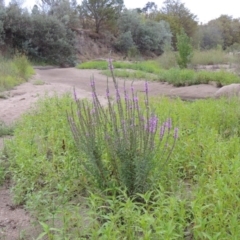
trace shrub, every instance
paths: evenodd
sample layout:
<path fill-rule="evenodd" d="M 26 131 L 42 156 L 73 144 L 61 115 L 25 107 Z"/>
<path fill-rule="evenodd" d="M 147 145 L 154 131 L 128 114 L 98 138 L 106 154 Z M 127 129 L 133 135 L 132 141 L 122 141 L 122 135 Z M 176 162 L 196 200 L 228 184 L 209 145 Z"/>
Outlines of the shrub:
<path fill-rule="evenodd" d="M 83 162 L 87 172 L 97 183 L 101 189 L 110 188 L 115 186 L 119 187 L 126 188 L 129 195 L 133 195 L 137 193 L 144 193 L 150 189 L 150 177 L 157 168 L 160 172 L 169 159 L 176 142 L 178 129 L 176 127 L 172 135 L 172 121 L 170 118 L 160 126 L 159 119 L 151 109 L 148 97 L 148 83 L 145 84 L 145 103 L 141 106 L 132 86 L 130 94 L 124 88 L 124 100 L 122 100 L 118 86 L 112 70 L 113 68 L 111 61 L 109 65 L 111 71 L 115 87 L 116 103 L 111 100 L 109 89 L 107 87 L 106 95 L 108 102 L 107 108 L 101 105 L 96 93 L 94 80 L 91 81 L 93 100 L 93 106 L 84 101 L 80 101 L 75 98 L 77 105 L 77 114 L 73 111 L 68 114 L 69 123 L 77 146 L 80 152 L 83 152 L 86 158 L 86 162 Z M 162 152 L 160 161 L 155 162 L 156 152 L 161 149 Z"/>
<path fill-rule="evenodd" d="M 40 62 L 44 61 L 52 64 L 63 65 L 75 65 L 76 56 L 75 35 L 69 26 L 70 22 L 64 20 L 68 19 L 68 16 L 62 17 L 59 15 L 49 15 L 44 12 L 37 11 L 30 15 L 28 11 L 23 10 L 17 3 L 10 3 L 8 7 L 5 8 L 4 17 L 0 16 L 0 45 L 3 38 L 6 49 L 7 46 L 11 50 L 11 54 L 14 54 L 16 50 L 27 55 L 32 60 Z"/>
<path fill-rule="evenodd" d="M 139 49 L 140 52 L 152 51 L 159 55 L 163 52 L 163 49 L 166 42 L 171 42 L 171 33 L 169 25 L 164 21 L 157 22 L 152 20 L 143 20 L 140 15 L 136 11 L 130 10 L 125 10 L 119 18 L 118 25 L 120 32 L 120 37 L 125 34 L 129 32 L 130 33 L 135 46 Z"/>
<path fill-rule="evenodd" d="M 177 43 L 178 55 L 179 53 L 177 60 L 178 64 L 180 68 L 187 68 L 187 64 L 190 63 L 192 57 L 193 51 L 190 41 L 190 39 L 184 31 L 182 30 L 181 34 L 177 35 Z"/>
<path fill-rule="evenodd" d="M 122 33 L 118 38 L 116 44 L 115 42 L 115 47 L 120 51 L 124 52 L 128 52 L 128 50 L 133 48 L 135 46 L 134 42 L 132 38 L 132 35 L 130 31 L 129 31 L 125 33 Z"/>

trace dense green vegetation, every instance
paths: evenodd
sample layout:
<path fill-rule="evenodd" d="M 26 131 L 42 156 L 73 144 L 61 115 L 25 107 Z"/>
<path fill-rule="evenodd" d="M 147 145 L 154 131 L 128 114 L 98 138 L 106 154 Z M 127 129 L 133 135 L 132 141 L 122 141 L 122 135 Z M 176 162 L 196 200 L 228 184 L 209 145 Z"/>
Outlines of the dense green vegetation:
<path fill-rule="evenodd" d="M 30 76 L 35 72 L 27 59 L 24 55 L 17 55 L 11 60 L 9 60 L 2 57 L 0 57 L 0 92 L 11 89 L 15 86 L 27 81 Z"/>
<path fill-rule="evenodd" d="M 240 236 L 239 221 L 240 208 L 239 204 L 240 142 L 240 110 L 239 99 L 212 99 L 187 102 L 176 99 L 154 97 L 136 96 L 132 87 L 121 101 L 118 89 L 114 94 L 107 91 L 108 106 L 100 106 L 95 91 L 94 82 L 91 82 L 93 93 L 93 104 L 85 100 L 78 100 L 69 95 L 42 98 L 31 111 L 23 116 L 15 126 L 8 126 L 0 121 L 0 137 L 14 134 L 14 139 L 6 142 L 4 149 L 0 153 L 0 184 L 10 177 L 15 204 L 23 204 L 42 226 L 42 232 L 37 239 L 207 239 L 236 239 Z M 236 53 L 240 48 L 240 20 L 224 15 L 203 25 L 198 25 L 196 16 L 180 1 L 166 0 L 160 9 L 154 2 L 149 2 L 142 8 L 131 10 L 125 9 L 123 0 L 84 0 L 79 6 L 75 0 L 42 0 L 30 12 L 22 7 L 17 1 L 13 1 L 7 6 L 0 2 L 0 93 L 26 81 L 34 72 L 28 61 L 56 64 L 62 66 L 74 66 L 77 61 L 77 43 L 76 32 L 83 29 L 97 42 L 100 38 L 110 47 L 130 60 L 135 60 L 141 56 L 159 57 L 152 61 L 135 61 L 129 62 L 107 61 L 94 61 L 84 62 L 78 65 L 78 69 L 98 69 L 111 78 L 113 72 L 116 77 L 166 82 L 178 86 L 215 82 L 219 86 L 240 82 L 240 78 L 237 72 L 240 59 Z M 235 72 L 194 70 L 197 65 L 226 64 L 235 66 Z M 34 84 L 44 84 L 42 80 Z M 145 92 L 149 91 L 146 83 Z M 5 59 L 2 55 L 11 57 Z"/>
<path fill-rule="evenodd" d="M 19 1 L 11 1 L 7 6 L 0 2 L 0 48 L 5 54 L 10 55 L 17 51 L 26 54 L 31 61 L 42 62 L 64 66 L 74 66 L 77 62 L 80 53 L 80 59 L 83 58 L 82 53 L 82 48 L 78 34 L 84 37 L 85 35 L 96 41 L 104 42 L 107 47 L 121 54 L 123 54 L 130 59 L 135 57 L 144 56 L 158 57 L 165 52 L 167 45 L 176 52 L 177 50 L 178 35 L 184 32 L 192 46 L 199 51 L 220 48 L 229 52 L 237 52 L 240 48 L 240 21 L 229 16 L 223 15 L 203 25 L 198 24 L 196 15 L 189 10 L 182 1 L 170 0 L 165 0 L 160 8 L 153 2 L 148 2 L 143 8 L 133 9 L 125 9 L 123 0 L 101 0 L 97 1 L 85 0 L 79 4 L 74 0 L 56 0 L 52 1 L 40 0 L 30 11 L 23 8 Z"/>
<path fill-rule="evenodd" d="M 191 69 L 184 69 L 176 68 L 170 66 L 170 69 L 164 69 L 161 67 L 162 61 L 156 61 L 146 61 L 129 63 L 127 62 L 113 62 L 114 71 L 115 77 L 134 79 L 145 79 L 163 82 L 167 82 L 176 86 L 185 86 L 199 84 L 207 84 L 212 82 L 216 82 L 217 86 L 221 86 L 226 85 L 233 83 L 240 83 L 240 77 L 235 73 L 230 72 L 222 70 L 213 72 L 209 71 L 195 71 Z M 108 68 L 108 63 L 103 61 L 89 61 L 76 66 L 80 69 L 93 69 L 106 70 L 102 72 L 102 73 L 108 76 L 112 76 Z M 197 57 L 195 57 L 194 61 L 197 62 Z M 200 60 L 198 61 L 203 61 L 200 55 Z M 166 64 L 164 68 L 167 68 Z"/>
<path fill-rule="evenodd" d="M 73 140 L 66 115 L 72 105 L 75 110 L 76 106 L 70 95 L 59 98 L 55 97 L 41 100 L 33 112 L 24 116 L 16 128 L 14 141 L 8 143 L 7 147 L 10 164 L 10 170 L 14 183 L 14 194 L 16 203 L 25 203 L 28 209 L 34 212 L 43 226 L 43 232 L 48 238 L 67 239 L 78 238 L 117 239 L 127 237 L 128 239 L 147 238 L 184 239 L 191 236 L 195 239 L 215 238 L 228 239 L 233 239 L 240 234 L 238 226 L 239 202 L 238 176 L 240 167 L 238 159 L 240 130 L 239 125 L 240 112 L 238 99 L 226 100 L 202 100 L 191 103 L 163 98 L 149 98 L 150 106 L 156 109 L 156 114 L 165 119 L 170 116 L 175 124 L 179 127 L 179 138 L 170 161 L 161 172 L 159 177 L 145 194 L 128 197 L 125 189 L 107 189 L 103 191 L 97 190 L 95 180 L 89 177 L 82 164 L 86 159 L 84 154 L 80 154 Z"/>

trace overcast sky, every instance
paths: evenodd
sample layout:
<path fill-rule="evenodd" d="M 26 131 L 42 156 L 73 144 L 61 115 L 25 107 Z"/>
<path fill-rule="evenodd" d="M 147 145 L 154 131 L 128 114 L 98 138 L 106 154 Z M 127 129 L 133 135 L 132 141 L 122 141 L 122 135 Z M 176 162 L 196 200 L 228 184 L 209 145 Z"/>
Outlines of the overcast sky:
<path fill-rule="evenodd" d="M 198 19 L 199 22 L 206 23 L 210 20 L 217 18 L 222 14 L 226 14 L 234 17 L 235 18 L 240 18 L 240 1 L 238 0 L 183 0 L 180 2 L 185 3 L 185 5 L 193 14 L 197 15 Z M 146 4 L 148 1 L 152 1 L 156 3 L 158 6 L 158 8 L 161 8 L 164 1 L 165 0 L 124 0 L 125 6 L 128 8 L 143 8 Z M 30 8 L 34 5 L 35 1 L 33 0 L 25 0 L 25 6 L 30 7 Z M 5 0 L 6 4 L 7 3 L 11 0 Z M 78 0 L 79 4 L 82 0 Z"/>

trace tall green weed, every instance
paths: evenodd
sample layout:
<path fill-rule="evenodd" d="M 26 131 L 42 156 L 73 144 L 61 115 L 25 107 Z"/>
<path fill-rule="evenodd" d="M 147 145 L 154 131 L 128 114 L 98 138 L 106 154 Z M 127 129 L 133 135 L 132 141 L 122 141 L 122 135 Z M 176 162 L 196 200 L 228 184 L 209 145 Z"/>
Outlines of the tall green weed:
<path fill-rule="evenodd" d="M 20 84 L 28 80 L 30 76 L 34 74 L 34 71 L 27 58 L 23 55 L 18 54 L 11 60 L 12 59 L 7 59 L 3 57 L 0 57 L 0 91 L 3 91 L 8 90 L 14 87 L 15 86 Z"/>

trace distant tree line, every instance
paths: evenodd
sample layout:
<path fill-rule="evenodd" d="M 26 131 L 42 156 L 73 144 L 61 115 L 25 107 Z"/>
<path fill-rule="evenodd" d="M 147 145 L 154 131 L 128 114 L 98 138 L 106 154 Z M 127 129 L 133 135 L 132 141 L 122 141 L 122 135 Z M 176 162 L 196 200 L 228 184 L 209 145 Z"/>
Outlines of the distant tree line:
<path fill-rule="evenodd" d="M 12 0 L 8 6 L 5 5 L 3 0 L 0 0 L 0 49 L 3 51 L 8 49 L 8 52 L 17 51 L 25 53 L 32 59 L 36 61 L 43 61 L 61 65 L 67 64 L 74 65 L 76 61 L 76 29 L 88 29 L 98 36 L 104 37 L 108 36 L 114 49 L 124 54 L 129 53 L 143 54 L 151 52 L 157 55 L 163 54 L 165 44 L 171 45 L 173 50 L 177 50 L 178 35 L 184 31 L 194 47 L 200 49 L 209 49 L 221 46 L 224 50 L 238 48 L 240 45 L 240 19 L 235 19 L 230 16 L 224 15 L 205 24 L 198 24 L 197 18 L 180 0 L 166 0 L 160 9 L 155 2 L 147 2 L 144 7 L 130 10 L 125 8 L 123 0 L 83 0 L 81 4 L 77 4 L 76 0 L 42 0 L 29 11 L 21 6 L 17 0 Z"/>

